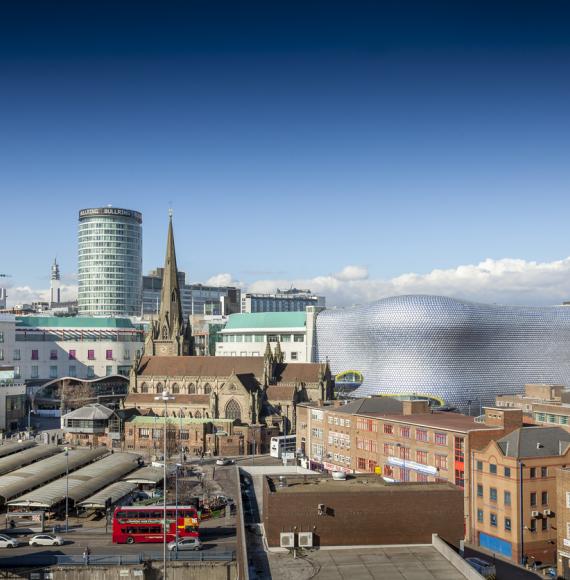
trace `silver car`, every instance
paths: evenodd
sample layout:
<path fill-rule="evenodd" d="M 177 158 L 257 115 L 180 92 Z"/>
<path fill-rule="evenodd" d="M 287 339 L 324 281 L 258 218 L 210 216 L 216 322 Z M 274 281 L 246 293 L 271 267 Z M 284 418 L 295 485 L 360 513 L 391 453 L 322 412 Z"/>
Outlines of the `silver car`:
<path fill-rule="evenodd" d="M 5 535 L 0 535 L 0 548 L 14 548 L 19 546 L 19 542 L 15 539 Z"/>
<path fill-rule="evenodd" d="M 29 546 L 60 546 L 64 544 L 64 539 L 60 536 L 51 535 L 47 534 L 40 534 L 32 537 L 29 542 Z"/>
<path fill-rule="evenodd" d="M 190 537 L 188 538 L 184 538 L 177 541 L 172 541 L 168 543 L 168 550 L 173 551 L 181 551 L 202 550 L 202 543 L 198 538 L 194 537 Z"/>

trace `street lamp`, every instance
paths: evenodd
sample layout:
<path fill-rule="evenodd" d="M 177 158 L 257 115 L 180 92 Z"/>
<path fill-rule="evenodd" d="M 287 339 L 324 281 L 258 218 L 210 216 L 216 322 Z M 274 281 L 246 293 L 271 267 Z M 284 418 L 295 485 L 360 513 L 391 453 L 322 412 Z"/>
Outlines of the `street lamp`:
<path fill-rule="evenodd" d="M 175 527 L 175 541 L 178 542 L 178 474 L 179 470 L 182 466 L 181 462 L 176 464 L 175 481 L 175 518 L 176 522 Z"/>
<path fill-rule="evenodd" d="M 163 450 L 163 519 L 163 580 L 166 580 L 167 564 L 166 554 L 167 546 L 166 538 L 167 536 L 167 512 L 166 508 L 167 500 L 167 471 L 166 467 L 167 445 L 167 407 L 168 401 L 173 401 L 174 397 L 169 394 L 166 390 L 163 390 L 161 394 L 154 397 L 154 400 L 164 402 L 164 427 Z"/>
<path fill-rule="evenodd" d="M 69 510 L 69 478 L 68 480 L 69 472 L 69 450 L 66 446 L 64 454 L 66 458 L 66 485 L 65 508 L 65 530 L 67 534 L 69 528 L 68 524 L 69 524 L 68 516 Z"/>

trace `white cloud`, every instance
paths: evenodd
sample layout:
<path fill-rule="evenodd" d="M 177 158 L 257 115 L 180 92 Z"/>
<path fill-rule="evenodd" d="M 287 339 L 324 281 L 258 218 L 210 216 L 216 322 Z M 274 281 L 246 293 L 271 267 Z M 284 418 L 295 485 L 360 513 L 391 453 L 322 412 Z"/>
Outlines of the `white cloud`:
<path fill-rule="evenodd" d="M 214 286 L 218 287 L 219 286 L 242 286 L 242 283 L 235 281 L 230 273 L 220 273 L 211 277 L 206 281 L 206 285 Z"/>
<path fill-rule="evenodd" d="M 50 289 L 34 289 L 28 286 L 19 286 L 15 287 L 7 287 L 7 306 L 12 306 L 22 304 L 30 304 L 35 301 L 49 301 L 50 295 Z M 61 285 L 61 301 L 69 301 L 77 299 L 77 285 Z"/>
<path fill-rule="evenodd" d="M 349 265 L 344 267 L 341 271 L 333 275 L 336 279 L 344 281 L 359 280 L 363 280 L 368 279 L 369 274 L 367 268 L 363 266 L 353 265 Z"/>

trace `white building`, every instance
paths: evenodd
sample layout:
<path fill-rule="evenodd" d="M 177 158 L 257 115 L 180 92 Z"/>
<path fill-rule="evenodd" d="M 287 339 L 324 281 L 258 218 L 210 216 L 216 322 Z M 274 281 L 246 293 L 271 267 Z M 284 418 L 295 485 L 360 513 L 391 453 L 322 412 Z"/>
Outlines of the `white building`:
<path fill-rule="evenodd" d="M 307 322 L 311 327 L 315 314 L 314 312 L 279 312 L 234 314 L 229 316 L 225 328 L 221 331 L 222 341 L 216 344 L 216 356 L 263 356 L 267 343 L 279 343 L 284 356 L 285 362 L 312 362 L 312 346 L 307 339 Z M 314 333 L 310 332 L 308 336 L 312 337 Z"/>
<path fill-rule="evenodd" d="M 79 212 L 78 263 L 78 301 L 80 314 L 91 316 L 137 316 L 141 315 L 142 295 L 142 214 L 132 210 L 109 207 L 84 209 Z"/>
<path fill-rule="evenodd" d="M 312 306 L 320 308 L 324 308 L 326 305 L 325 297 L 312 294 L 310 290 L 301 290 L 292 288 L 284 291 L 279 290 L 274 294 L 247 293 L 242 295 L 241 302 L 241 313 L 247 313 L 270 312 L 304 312 L 306 308 Z"/>
<path fill-rule="evenodd" d="M 144 333 L 142 326 L 133 324 L 130 319 L 119 318 L 34 316 L 15 317 L 15 335 L 6 327 L 4 339 L 4 360 L 14 365 L 15 377 L 38 384 L 43 381 L 66 377 L 75 377 L 83 379 L 99 378 L 118 374 L 127 376 L 134 360 L 143 351 Z"/>

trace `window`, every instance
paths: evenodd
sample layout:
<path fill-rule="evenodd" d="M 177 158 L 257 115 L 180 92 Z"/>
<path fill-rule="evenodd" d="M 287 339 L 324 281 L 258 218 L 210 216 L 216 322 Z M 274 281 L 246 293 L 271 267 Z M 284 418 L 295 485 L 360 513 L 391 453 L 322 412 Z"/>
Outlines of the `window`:
<path fill-rule="evenodd" d="M 490 464 L 489 467 L 489 472 L 492 474 L 497 474 L 497 465 L 495 464 Z"/>
<path fill-rule="evenodd" d="M 543 506 L 548 505 L 548 492 L 546 491 L 542 491 L 541 496 L 541 502 Z"/>
<path fill-rule="evenodd" d="M 113 360 L 113 353 L 112 349 L 107 349 L 106 352 L 106 360 Z"/>
<path fill-rule="evenodd" d="M 437 433 L 436 431 L 435 436 L 435 444 L 438 445 L 447 445 L 447 434 L 443 433 Z"/>
<path fill-rule="evenodd" d="M 417 473 L 416 477 L 416 481 L 419 482 L 427 483 L 429 481 L 428 476 L 427 474 L 419 473 Z"/>
<path fill-rule="evenodd" d="M 93 378 L 95 375 L 94 370 L 94 366 L 87 366 L 87 377 L 89 378 Z"/>
<path fill-rule="evenodd" d="M 357 468 L 360 470 L 366 470 L 366 464 L 367 466 L 366 459 L 362 458 L 358 457 L 360 458 L 357 458 Z"/>
<path fill-rule="evenodd" d="M 511 531 L 511 519 L 509 518 L 505 518 L 504 522 L 504 526 L 506 531 Z"/>
<path fill-rule="evenodd" d="M 49 376 L 51 379 L 56 378 L 57 378 L 58 374 L 58 370 L 57 365 L 53 365 L 49 367 Z"/>
<path fill-rule="evenodd" d="M 490 513 L 490 525 L 494 527 L 497 527 L 497 515 L 494 513 Z"/>
<path fill-rule="evenodd" d="M 478 471 L 482 471 L 483 469 L 483 462 L 481 461 L 477 461 L 476 464 L 476 470 Z"/>
<path fill-rule="evenodd" d="M 409 482 L 410 480 L 410 470 L 406 468 L 400 467 L 400 481 L 405 482 Z"/>
<path fill-rule="evenodd" d="M 264 342 L 264 335 L 260 334 L 255 334 L 254 337 L 254 342 Z"/>
<path fill-rule="evenodd" d="M 377 423 L 373 420 L 371 419 L 357 418 L 357 428 L 358 430 L 362 430 L 374 432 L 377 432 Z"/>
<path fill-rule="evenodd" d="M 497 500 L 497 489 L 493 487 L 492 486 L 489 490 L 490 494 L 489 496 L 491 501 L 496 502 Z"/>
<path fill-rule="evenodd" d="M 70 349 L 68 355 L 69 360 L 76 360 L 76 350 L 74 349 Z"/>
<path fill-rule="evenodd" d="M 566 492 L 566 508 L 570 509 L 570 492 Z M 567 535 L 567 537 L 570 537 L 570 531 Z"/>
<path fill-rule="evenodd" d="M 0 331 L 0 343 L 3 343 L 4 341 L 4 332 L 2 331 Z"/>
<path fill-rule="evenodd" d="M 455 437 L 454 445 L 455 463 L 464 463 L 464 439 L 461 437 Z"/>
<path fill-rule="evenodd" d="M 509 491 L 504 491 L 504 502 L 505 506 L 510 506 L 511 504 L 511 492 Z"/>
<path fill-rule="evenodd" d="M 298 353 L 296 352 L 291 352 L 291 360 L 298 360 Z"/>
<path fill-rule="evenodd" d="M 31 360 L 39 360 L 39 351 L 36 349 L 35 349 L 31 351 Z"/>
<path fill-rule="evenodd" d="M 50 351 L 50 360 L 56 360 L 58 359 L 58 355 L 57 350 L 53 349 L 51 350 Z"/>
<path fill-rule="evenodd" d="M 70 365 L 69 368 L 69 373 L 68 373 L 70 377 L 77 377 L 76 365 Z"/>
<path fill-rule="evenodd" d="M 511 476 L 511 471 L 510 467 L 504 467 L 504 475 L 506 478 L 510 478 Z"/>
<path fill-rule="evenodd" d="M 241 407 L 235 399 L 231 399 L 227 404 L 225 408 L 225 419 L 231 419 L 241 421 Z"/>
<path fill-rule="evenodd" d="M 536 469 L 535 467 L 531 467 L 530 470 L 530 478 L 532 479 L 536 478 Z"/>
<path fill-rule="evenodd" d="M 392 435 L 393 433 L 393 425 L 389 424 L 384 424 L 384 434 L 388 434 Z"/>
<path fill-rule="evenodd" d="M 105 372 L 106 376 L 109 376 L 113 374 L 113 367 L 112 365 L 108 365 L 106 366 L 106 370 Z"/>
<path fill-rule="evenodd" d="M 278 335 L 272 334 L 271 334 L 267 336 L 268 342 L 278 342 Z"/>
<path fill-rule="evenodd" d="M 548 477 L 548 468 L 546 467 L 541 467 L 541 477 L 545 478 Z"/>
<path fill-rule="evenodd" d="M 279 336 L 281 337 L 280 338 L 281 342 L 291 342 L 291 335 L 289 334 L 283 334 Z"/>
<path fill-rule="evenodd" d="M 483 523 L 484 519 L 484 514 L 483 510 L 479 509 L 477 511 L 477 520 L 479 523 Z"/>
<path fill-rule="evenodd" d="M 388 443 L 384 443 L 384 455 L 387 456 L 393 456 L 395 455 L 394 451 L 395 447 L 394 444 Z"/>
<path fill-rule="evenodd" d="M 416 429 L 416 440 L 418 441 L 427 442 L 428 440 L 428 431 L 424 429 Z"/>
<path fill-rule="evenodd" d="M 32 365 L 31 370 L 31 377 L 32 379 L 36 379 L 39 378 L 39 367 L 36 365 Z"/>
<path fill-rule="evenodd" d="M 483 485 L 479 484 L 477 486 L 477 496 L 479 497 L 483 497 L 484 493 L 483 492 Z"/>
<path fill-rule="evenodd" d="M 548 529 L 548 520 L 545 516 L 545 518 L 542 518 L 541 522 L 542 526 L 542 531 L 547 531 Z"/>
<path fill-rule="evenodd" d="M 530 495 L 530 505 L 532 506 L 536 506 L 537 504 L 537 493 L 535 492 L 531 492 Z"/>
<path fill-rule="evenodd" d="M 126 360 L 130 360 L 130 351 L 131 350 L 125 349 L 123 355 L 123 359 Z"/>
<path fill-rule="evenodd" d="M 532 532 L 536 532 L 536 519 L 532 518 L 534 519 L 531 519 L 529 530 Z"/>
<path fill-rule="evenodd" d="M 244 335 L 244 342 L 252 342 L 253 336 L 251 334 L 248 334 Z"/>
<path fill-rule="evenodd" d="M 95 360 L 95 351 L 91 349 L 89 350 L 88 351 L 88 360 Z"/>
<path fill-rule="evenodd" d="M 20 367 L 18 366 L 14 366 L 14 378 L 20 378 Z"/>
<path fill-rule="evenodd" d="M 295 334 L 294 337 L 294 342 L 304 342 L 304 335 L 300 334 Z"/>
<path fill-rule="evenodd" d="M 455 469 L 455 485 L 456 485 L 463 488 L 464 486 L 464 470 L 459 469 Z"/>
<path fill-rule="evenodd" d="M 0 348 L 0 360 L 4 360 L 4 349 L 2 348 Z"/>
<path fill-rule="evenodd" d="M 404 438 L 410 438 L 410 427 L 408 426 L 401 426 L 400 429 L 400 436 Z"/>
<path fill-rule="evenodd" d="M 440 455 L 436 454 L 435 457 L 435 467 L 441 470 L 447 470 L 448 466 L 447 461 L 448 459 L 446 455 Z"/>
<path fill-rule="evenodd" d="M 416 461 L 421 464 L 427 465 L 428 461 L 428 452 L 426 451 L 422 451 L 418 450 L 417 452 L 416 450 Z"/>
<path fill-rule="evenodd" d="M 20 360 L 20 349 L 14 349 L 13 361 L 14 360 Z"/>

